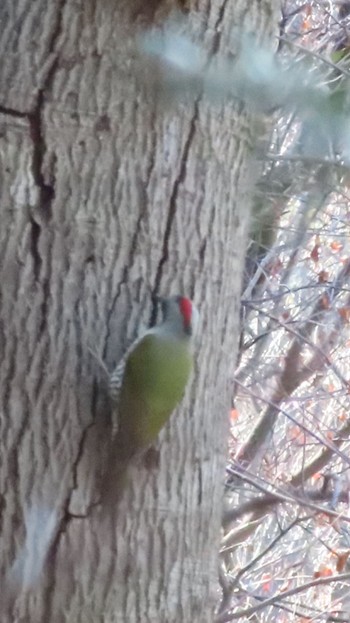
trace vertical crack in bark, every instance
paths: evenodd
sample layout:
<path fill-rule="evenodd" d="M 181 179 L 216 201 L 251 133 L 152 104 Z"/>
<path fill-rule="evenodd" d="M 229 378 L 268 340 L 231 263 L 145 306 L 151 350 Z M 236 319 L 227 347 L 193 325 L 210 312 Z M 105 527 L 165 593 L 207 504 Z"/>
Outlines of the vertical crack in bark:
<path fill-rule="evenodd" d="M 37 103 L 34 109 L 27 116 L 30 128 L 30 133 L 33 145 L 32 171 L 35 182 L 39 189 L 38 209 L 46 221 L 50 220 L 52 203 L 55 196 L 55 184 L 46 184 L 43 172 L 43 166 L 44 156 L 47 150 L 45 138 L 45 133 L 43 130 L 43 115 L 45 103 L 45 93 L 51 88 L 58 61 L 58 52 L 56 49 L 57 42 L 62 31 L 62 17 L 66 0 L 61 0 L 58 6 L 56 14 L 56 22 L 53 27 L 51 37 L 48 46 L 48 57 L 52 56 L 52 62 L 41 87 L 38 93 Z"/>
<path fill-rule="evenodd" d="M 33 146 L 32 167 L 32 172 L 35 183 L 39 190 L 39 195 L 37 209 L 46 222 L 51 219 L 51 208 L 55 195 L 54 185 L 46 184 L 43 173 L 43 166 L 44 156 L 47 149 L 43 132 L 42 122 L 42 118 L 44 106 L 44 89 L 41 89 L 38 94 L 38 98 L 37 105 L 34 111 L 28 114 L 30 134 Z"/>
<path fill-rule="evenodd" d="M 38 243 L 41 231 L 41 226 L 30 216 L 31 232 L 31 242 L 30 247 L 33 260 L 33 266 L 34 278 L 36 282 L 38 282 L 42 264 L 42 259 L 38 249 Z"/>
<path fill-rule="evenodd" d="M 55 184 L 52 170 L 52 180 L 50 184 L 46 183 L 43 171 L 44 165 L 44 159 L 47 149 L 45 134 L 43 127 L 43 118 L 45 103 L 45 92 L 51 89 L 58 61 L 57 42 L 62 31 L 62 21 L 63 11 L 66 0 L 61 0 L 56 13 L 56 20 L 52 30 L 51 38 L 48 44 L 48 57 L 52 56 L 52 62 L 48 70 L 42 85 L 38 92 L 37 100 L 35 108 L 26 114 L 29 125 L 29 131 L 33 146 L 32 163 L 32 173 L 35 184 L 39 191 L 38 201 L 35 209 L 31 211 L 30 219 L 32 227 L 32 238 L 31 251 L 33 260 L 35 281 L 39 282 L 44 262 L 40 254 L 39 245 L 40 236 L 43 232 L 43 226 L 50 221 L 52 214 L 52 206 L 55 196 Z M 42 282 L 43 300 L 41 307 L 41 321 L 39 329 L 39 337 L 43 334 L 46 328 L 48 300 L 50 292 L 49 274 L 47 270 Z"/>
<path fill-rule="evenodd" d="M 5 487 L 2 493 L 7 494 L 9 488 L 15 493 L 17 498 L 20 487 L 20 471 L 19 467 L 22 442 L 26 431 L 29 418 L 29 412 L 27 408 L 22 419 L 14 437 L 13 441 L 9 448 L 7 463 L 7 476 L 5 482 Z M 20 512 L 17 506 L 15 512 L 17 516 Z"/>
<path fill-rule="evenodd" d="M 162 255 L 158 265 L 158 268 L 156 273 L 153 291 L 153 298 L 157 294 L 162 276 L 164 264 L 167 262 L 169 253 L 168 245 L 174 220 L 176 213 L 178 196 L 180 187 L 184 180 L 186 175 L 188 158 L 193 139 L 195 134 L 199 111 L 199 99 L 197 99 L 194 105 L 194 112 L 190 124 L 188 135 L 184 147 L 182 157 L 181 156 L 180 169 L 178 175 L 174 182 L 169 204 L 169 208 L 167 221 L 165 229 L 162 251 Z M 151 323 L 155 321 L 155 319 L 152 315 Z"/>
<path fill-rule="evenodd" d="M 198 463 L 198 491 L 197 502 L 198 506 L 201 506 L 202 502 L 203 483 L 202 472 L 202 468 L 200 463 Z"/>
<path fill-rule="evenodd" d="M 55 584 L 56 562 L 62 536 L 64 536 L 71 521 L 75 519 L 86 519 L 91 511 L 97 504 L 91 504 L 87 513 L 83 515 L 72 514 L 69 510 L 72 495 L 74 491 L 78 486 L 78 467 L 83 456 L 88 433 L 95 424 L 95 419 L 98 412 L 97 404 L 98 402 L 98 384 L 94 380 L 92 395 L 92 411 L 93 415 L 92 419 L 83 430 L 78 444 L 75 458 L 72 464 L 72 484 L 62 505 L 62 514 L 54 537 L 49 548 L 46 559 L 47 573 L 47 586 L 44 598 L 44 611 L 47 616 L 44 620 L 48 620 L 52 614 L 52 602 L 54 594 Z"/>
<path fill-rule="evenodd" d="M 52 602 L 54 594 L 55 584 L 56 562 L 58 552 L 62 536 L 66 533 L 68 527 L 71 521 L 75 519 L 84 519 L 88 517 L 88 514 L 84 515 L 75 515 L 69 512 L 70 503 L 73 492 L 78 487 L 77 479 L 78 467 L 84 452 L 85 443 L 89 431 L 95 423 L 93 419 L 83 430 L 79 441 L 75 458 L 72 465 L 72 485 L 69 490 L 63 504 L 62 511 L 62 515 L 57 528 L 55 536 L 49 548 L 46 559 L 47 573 L 47 586 L 44 598 L 44 612 L 47 614 L 45 620 L 49 620 L 53 611 L 52 606 Z"/>
<path fill-rule="evenodd" d="M 149 165 L 146 172 L 145 189 L 145 195 L 150 183 L 151 176 L 154 169 L 155 164 L 156 144 L 157 140 L 156 127 L 156 123 L 157 117 L 154 109 L 151 115 L 150 125 L 151 139 L 151 148 L 150 152 Z"/>
<path fill-rule="evenodd" d="M 219 13 L 218 18 L 214 27 L 214 36 L 212 50 L 212 54 L 215 55 L 218 51 L 220 46 L 221 36 L 220 27 L 223 22 L 227 5 L 229 1 L 230 0 L 224 0 L 221 6 Z"/>

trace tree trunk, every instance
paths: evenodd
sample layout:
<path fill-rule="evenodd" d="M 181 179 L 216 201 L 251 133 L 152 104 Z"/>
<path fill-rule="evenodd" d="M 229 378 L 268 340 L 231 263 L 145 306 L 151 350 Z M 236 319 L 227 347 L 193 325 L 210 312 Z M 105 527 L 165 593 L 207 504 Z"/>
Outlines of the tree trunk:
<path fill-rule="evenodd" d="M 201 101 L 163 106 L 141 81 L 134 39 L 140 30 L 164 19 L 170 7 L 156 2 L 112 0 L 16 0 L 0 4 L 1 179 L 1 299 L 0 304 L 1 400 L 1 569 L 9 594 L 2 606 L 1 622 L 151 622 L 168 623 L 212 621 L 217 594 L 217 557 L 227 437 L 230 390 L 227 381 L 234 363 L 238 329 L 239 296 L 249 209 L 251 122 L 248 113 L 229 102 L 217 108 Z M 137 326 L 150 320 L 152 294 L 184 293 L 193 297 L 201 313 L 195 375 L 182 403 L 159 438 L 157 465 L 138 464 L 115 513 L 104 513 L 98 505 L 98 479 L 110 426 L 103 373 L 89 349 L 98 353 L 110 370 L 137 332 Z M 270 2 L 217 0 L 195 12 L 194 5 L 186 17 L 195 37 L 219 54 L 226 54 L 234 25 L 268 36 L 275 25 Z"/>

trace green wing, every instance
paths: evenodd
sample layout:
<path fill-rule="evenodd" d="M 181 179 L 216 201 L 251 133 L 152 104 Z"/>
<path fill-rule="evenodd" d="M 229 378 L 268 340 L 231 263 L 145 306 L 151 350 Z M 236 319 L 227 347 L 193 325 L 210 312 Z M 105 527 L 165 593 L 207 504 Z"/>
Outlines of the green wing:
<path fill-rule="evenodd" d="M 120 433 L 124 444 L 130 445 L 130 450 L 146 446 L 152 443 L 181 399 L 191 372 L 192 364 L 192 356 L 186 341 L 178 341 L 155 336 L 151 334 L 144 337 L 135 348 L 128 358 L 124 374 L 120 397 L 119 419 Z"/>

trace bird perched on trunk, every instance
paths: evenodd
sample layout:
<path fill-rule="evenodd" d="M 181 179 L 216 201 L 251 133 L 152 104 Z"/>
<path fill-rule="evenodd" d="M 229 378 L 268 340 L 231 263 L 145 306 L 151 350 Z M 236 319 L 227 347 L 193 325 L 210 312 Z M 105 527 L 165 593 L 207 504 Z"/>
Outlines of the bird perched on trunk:
<path fill-rule="evenodd" d="M 133 343 L 110 377 L 110 393 L 117 416 L 118 426 L 115 449 L 118 463 L 126 465 L 131 458 L 148 448 L 156 439 L 160 431 L 183 396 L 193 365 L 193 337 L 198 319 L 198 312 L 191 300 L 182 296 L 175 296 L 170 298 L 160 299 L 163 317 L 163 321 L 145 332 L 142 336 Z"/>

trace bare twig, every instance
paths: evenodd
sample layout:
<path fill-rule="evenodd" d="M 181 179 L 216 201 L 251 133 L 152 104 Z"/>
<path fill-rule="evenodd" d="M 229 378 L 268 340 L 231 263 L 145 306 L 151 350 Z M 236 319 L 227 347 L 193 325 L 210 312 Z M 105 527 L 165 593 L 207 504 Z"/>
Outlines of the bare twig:
<path fill-rule="evenodd" d="M 215 623 L 229 623 L 230 621 L 238 619 L 242 617 L 248 617 L 265 608 L 268 606 L 273 605 L 278 601 L 308 590 L 316 586 L 323 586 L 338 582 L 342 582 L 350 580 L 350 572 L 333 576 L 318 578 L 316 579 L 279 594 L 271 597 L 252 607 L 234 612 L 226 612 L 217 616 Z"/>

